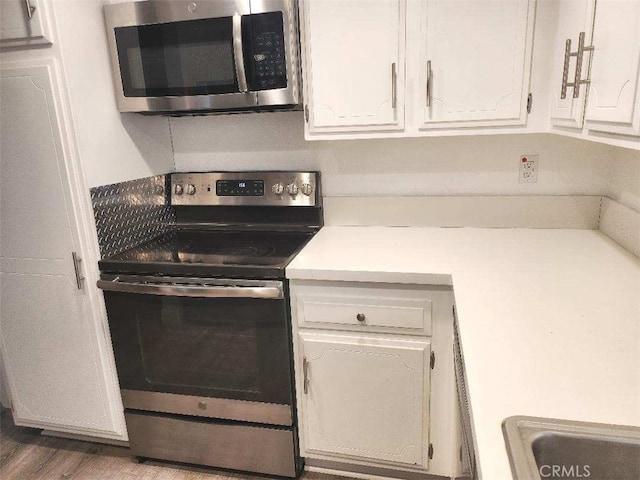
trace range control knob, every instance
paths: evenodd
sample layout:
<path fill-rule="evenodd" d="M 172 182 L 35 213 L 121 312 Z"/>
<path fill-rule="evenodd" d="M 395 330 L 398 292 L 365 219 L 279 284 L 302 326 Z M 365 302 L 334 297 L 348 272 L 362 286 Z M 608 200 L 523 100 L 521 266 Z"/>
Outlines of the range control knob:
<path fill-rule="evenodd" d="M 183 191 L 183 186 L 180 184 L 175 184 L 174 187 L 174 193 L 177 195 L 182 195 Z"/>
<path fill-rule="evenodd" d="M 313 187 L 312 185 L 308 183 L 303 183 L 300 189 L 302 193 L 306 196 L 310 196 L 311 195 L 313 191 Z"/>
<path fill-rule="evenodd" d="M 285 187 L 284 186 L 280 181 L 272 186 L 272 190 L 274 194 L 278 195 L 282 195 L 284 192 Z"/>
<path fill-rule="evenodd" d="M 194 195 L 196 192 L 196 187 L 192 184 L 187 184 L 185 188 L 186 193 L 189 195 Z"/>
<path fill-rule="evenodd" d="M 287 190 L 288 194 L 294 197 L 298 194 L 299 188 L 295 183 L 292 183 L 287 186 Z"/>

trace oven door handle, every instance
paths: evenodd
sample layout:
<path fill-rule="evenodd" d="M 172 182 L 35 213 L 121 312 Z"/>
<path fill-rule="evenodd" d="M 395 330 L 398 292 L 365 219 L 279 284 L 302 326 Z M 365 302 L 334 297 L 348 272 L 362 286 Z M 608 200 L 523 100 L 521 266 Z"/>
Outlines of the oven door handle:
<path fill-rule="evenodd" d="M 281 285 L 264 286 L 221 286 L 200 284 L 202 285 L 154 284 L 123 282 L 117 279 L 111 280 L 98 280 L 97 284 L 98 288 L 107 291 L 153 295 L 187 297 L 224 298 L 248 298 L 271 299 L 284 299 L 283 289 Z"/>

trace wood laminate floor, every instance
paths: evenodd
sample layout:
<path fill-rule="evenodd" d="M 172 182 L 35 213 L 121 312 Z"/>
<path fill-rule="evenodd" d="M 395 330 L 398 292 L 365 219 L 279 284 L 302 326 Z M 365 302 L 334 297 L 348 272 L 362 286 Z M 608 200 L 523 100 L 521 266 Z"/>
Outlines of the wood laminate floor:
<path fill-rule="evenodd" d="M 235 480 L 264 480 L 272 477 L 232 473 L 181 465 L 149 461 L 142 464 L 138 463 L 127 448 L 45 436 L 40 435 L 40 430 L 14 426 L 10 411 L 3 409 L 0 418 L 0 480 L 53 480 L 57 479 L 90 480 Z M 309 472 L 305 472 L 301 479 L 306 480 L 345 480 L 344 477 Z"/>

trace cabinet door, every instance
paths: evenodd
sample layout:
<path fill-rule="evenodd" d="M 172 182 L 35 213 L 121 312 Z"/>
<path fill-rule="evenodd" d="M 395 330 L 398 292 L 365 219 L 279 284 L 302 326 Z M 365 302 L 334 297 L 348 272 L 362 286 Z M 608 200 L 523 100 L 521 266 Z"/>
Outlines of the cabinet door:
<path fill-rule="evenodd" d="M 48 29 L 44 4 L 44 0 L 1 0 L 0 29 L 0 47 L 15 47 L 50 43 L 50 35 Z"/>
<path fill-rule="evenodd" d="M 303 396 L 302 409 L 305 454 L 312 453 L 347 457 L 385 463 L 403 464 L 427 468 L 428 458 L 429 392 L 429 369 L 430 343 L 425 340 L 413 341 L 384 338 L 300 332 L 301 364 L 306 371 L 307 385 L 305 394 L 304 382 L 299 394 Z"/>
<path fill-rule="evenodd" d="M 598 0 L 596 9 L 593 44 L 594 48 L 586 118 L 587 128 L 606 132 L 636 135 L 640 134 L 640 102 L 639 81 L 640 41 L 640 0 Z"/>
<path fill-rule="evenodd" d="M 576 52 L 578 45 L 578 37 L 581 31 L 585 33 L 585 46 L 591 45 L 593 37 L 593 25 L 595 9 L 595 0 L 564 0 L 558 3 L 558 26 L 556 32 L 554 46 L 554 63 L 552 81 L 552 99 L 551 114 L 552 124 L 565 127 L 582 128 L 584 120 L 584 112 L 588 89 L 584 84 L 580 86 L 578 99 L 573 97 L 574 89 L 570 87 L 566 91 L 566 97 L 562 100 L 561 95 L 563 74 L 565 62 L 565 48 L 567 39 L 571 39 L 571 52 Z M 576 57 L 569 57 L 567 82 L 570 83 L 574 81 L 576 69 Z M 585 51 L 582 61 L 582 71 L 584 77 L 589 71 L 591 53 Z"/>
<path fill-rule="evenodd" d="M 421 128 L 444 128 L 486 126 L 519 125 L 525 124 L 533 32 L 534 0 L 422 0 L 421 17 L 421 43 L 419 93 L 419 111 L 422 117 Z"/>
<path fill-rule="evenodd" d="M 308 113 L 307 133 L 402 129 L 404 122 L 404 64 L 405 0 L 307 0 L 303 3 L 304 33 L 305 84 Z"/>
<path fill-rule="evenodd" d="M 0 341 L 12 398 L 12 408 L 16 424 L 96 435 L 105 434 L 122 435 L 122 415 L 109 400 L 115 388 L 115 378 L 103 353 L 106 348 L 104 333 L 93 319 L 84 290 L 78 290 L 71 253 L 78 250 L 79 243 L 60 126 L 52 86 L 52 66 L 45 66 L 5 69 L 0 70 L 0 143 L 2 151 L 0 166 L 2 172 L 0 190 L 0 299 L 2 311 L 0 319 Z"/>

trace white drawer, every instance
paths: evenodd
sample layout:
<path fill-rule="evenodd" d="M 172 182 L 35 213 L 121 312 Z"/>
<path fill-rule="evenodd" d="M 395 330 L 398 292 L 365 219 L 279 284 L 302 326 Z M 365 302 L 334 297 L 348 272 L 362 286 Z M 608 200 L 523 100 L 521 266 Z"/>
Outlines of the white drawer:
<path fill-rule="evenodd" d="M 417 335 L 431 335 L 432 301 L 425 298 L 412 298 L 410 294 L 417 292 L 397 291 L 386 289 L 354 289 L 350 293 L 347 289 L 327 288 L 317 288 L 312 292 L 298 292 L 297 297 L 297 313 L 298 325 L 302 327 L 358 329 L 364 331 L 389 331 Z"/>

